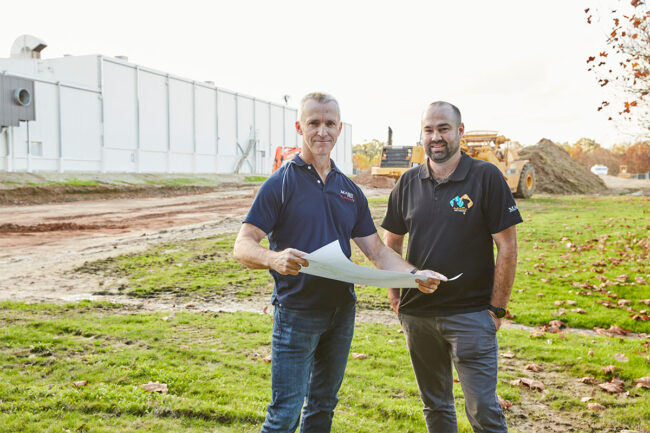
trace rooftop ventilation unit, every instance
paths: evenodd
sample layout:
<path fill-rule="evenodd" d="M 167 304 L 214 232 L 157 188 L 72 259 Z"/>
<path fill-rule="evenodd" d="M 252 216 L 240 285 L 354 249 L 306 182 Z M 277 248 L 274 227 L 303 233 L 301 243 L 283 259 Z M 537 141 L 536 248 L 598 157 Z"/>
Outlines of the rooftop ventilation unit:
<path fill-rule="evenodd" d="M 27 58 L 40 59 L 42 50 L 47 47 L 47 44 L 42 40 L 33 36 L 25 34 L 18 37 L 14 42 L 11 48 L 10 58 Z"/>

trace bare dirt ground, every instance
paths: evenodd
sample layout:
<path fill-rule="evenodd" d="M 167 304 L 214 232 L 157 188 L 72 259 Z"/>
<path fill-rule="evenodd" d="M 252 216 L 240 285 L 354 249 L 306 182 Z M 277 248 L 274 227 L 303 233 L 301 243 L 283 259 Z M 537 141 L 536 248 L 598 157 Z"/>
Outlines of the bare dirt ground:
<path fill-rule="evenodd" d="M 71 271 L 85 262 L 143 250 L 162 242 L 172 242 L 238 231 L 241 221 L 252 201 L 256 184 L 222 186 L 215 192 L 171 197 L 138 197 L 103 200 L 93 200 L 26 205 L 0 205 L 0 300 L 35 302 L 70 302 L 84 299 L 105 300 L 126 304 L 125 308 L 149 311 L 229 311 L 270 312 L 267 298 L 241 299 L 221 299 L 208 302 L 195 299 L 183 299 L 173 296 L 143 299 L 101 294 L 100 276 Z M 507 413 L 509 426 L 523 432 L 541 432 L 596 431 L 576 413 L 553 410 L 532 391 L 522 395 L 522 403 L 510 408 Z M 556 388 L 574 394 L 588 391 L 580 388 L 581 384 L 567 384 L 565 377 L 553 372 L 543 372 L 543 381 L 548 389 Z M 392 312 L 360 310 L 359 321 L 399 325 Z M 644 194 L 634 191 L 650 191 L 650 181 L 629 188 L 630 183 L 612 185 L 618 194 Z M 501 363 L 504 370 L 521 370 L 523 361 L 505 358 Z M 365 189 L 369 197 L 387 196 L 391 189 Z M 609 179 L 604 181 L 620 182 L 618 178 Z"/>

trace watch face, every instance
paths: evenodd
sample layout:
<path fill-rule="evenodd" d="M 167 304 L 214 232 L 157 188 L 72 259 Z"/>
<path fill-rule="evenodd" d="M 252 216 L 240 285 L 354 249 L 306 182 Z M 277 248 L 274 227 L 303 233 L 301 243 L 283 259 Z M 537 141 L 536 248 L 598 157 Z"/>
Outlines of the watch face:
<path fill-rule="evenodd" d="M 496 313 L 497 318 L 501 318 L 505 317 L 506 313 L 506 311 L 504 308 L 500 307 L 499 306 L 496 310 L 495 315 Z"/>

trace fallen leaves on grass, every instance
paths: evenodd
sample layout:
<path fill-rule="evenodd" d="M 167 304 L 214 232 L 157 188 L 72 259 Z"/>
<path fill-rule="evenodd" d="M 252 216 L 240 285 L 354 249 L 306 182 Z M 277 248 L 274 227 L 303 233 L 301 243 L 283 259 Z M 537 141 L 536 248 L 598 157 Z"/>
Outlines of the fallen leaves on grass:
<path fill-rule="evenodd" d="M 580 314 L 584 314 L 587 312 L 584 309 L 580 308 L 575 308 L 571 310 L 572 312 Z"/>
<path fill-rule="evenodd" d="M 500 406 L 501 404 L 502 409 L 506 410 L 510 408 L 512 405 L 512 403 L 508 400 L 504 400 L 501 396 L 497 395 Z"/>
<path fill-rule="evenodd" d="M 587 396 L 581 398 L 581 402 L 587 402 L 593 399 L 593 397 Z"/>
<path fill-rule="evenodd" d="M 593 377 L 583 377 L 577 380 L 580 381 L 578 382 L 589 384 L 595 384 L 595 378 Z"/>
<path fill-rule="evenodd" d="M 587 405 L 588 409 L 595 411 L 599 411 L 607 409 L 603 405 L 593 402 L 595 403 L 588 403 Z"/>
<path fill-rule="evenodd" d="M 555 333 L 561 332 L 561 329 L 565 328 L 566 326 L 562 321 L 558 320 L 553 320 L 543 327 L 546 332 Z"/>
<path fill-rule="evenodd" d="M 507 358 L 513 358 L 515 357 L 515 353 L 511 351 L 507 351 L 507 352 L 501 354 L 502 357 Z"/>
<path fill-rule="evenodd" d="M 538 364 L 532 363 L 525 366 L 524 370 L 527 371 L 539 372 L 544 370 L 544 368 Z"/>
<path fill-rule="evenodd" d="M 597 334 L 613 337 L 611 336 L 625 336 L 629 335 L 632 331 L 622 328 L 616 324 L 612 324 L 609 329 L 600 328 L 595 326 L 593 329 Z"/>
<path fill-rule="evenodd" d="M 351 355 L 353 359 L 366 359 L 367 357 L 367 355 L 362 353 L 352 353 Z"/>
<path fill-rule="evenodd" d="M 268 355 L 261 359 L 266 363 L 271 363 L 272 358 L 271 355 Z"/>
<path fill-rule="evenodd" d="M 614 357 L 616 361 L 621 362 L 627 362 L 630 360 L 622 353 L 616 353 Z"/>
<path fill-rule="evenodd" d="M 543 329 L 536 329 L 530 332 L 530 337 L 532 338 L 536 338 L 543 337 L 545 333 Z"/>
<path fill-rule="evenodd" d="M 509 382 L 512 386 L 518 386 L 529 389 L 533 390 L 544 391 L 544 386 L 542 382 L 533 379 L 523 378 L 519 378 L 521 379 L 516 379 Z"/>
<path fill-rule="evenodd" d="M 605 382 L 607 383 L 599 384 L 598 387 L 605 391 L 609 393 L 615 394 L 616 393 L 621 393 L 624 391 L 622 385 L 617 382 Z"/>
<path fill-rule="evenodd" d="M 595 356 L 594 355 L 594 351 L 590 349 L 591 350 L 589 350 L 587 355 L 591 357 Z"/>
<path fill-rule="evenodd" d="M 602 369 L 605 374 L 612 374 L 619 368 L 614 365 L 608 365 Z"/>
<path fill-rule="evenodd" d="M 636 388 L 650 388 L 650 376 L 646 376 L 638 379 L 635 379 L 633 380 L 637 383 Z"/>
<path fill-rule="evenodd" d="M 76 387 L 83 387 L 88 385 L 88 381 L 86 380 L 82 380 L 84 381 L 77 381 L 73 382 L 73 386 Z"/>
<path fill-rule="evenodd" d="M 142 384 L 138 386 L 148 392 L 159 392 L 165 394 L 169 393 L 168 392 L 167 384 L 163 383 L 155 382 L 149 382 L 146 384 Z"/>

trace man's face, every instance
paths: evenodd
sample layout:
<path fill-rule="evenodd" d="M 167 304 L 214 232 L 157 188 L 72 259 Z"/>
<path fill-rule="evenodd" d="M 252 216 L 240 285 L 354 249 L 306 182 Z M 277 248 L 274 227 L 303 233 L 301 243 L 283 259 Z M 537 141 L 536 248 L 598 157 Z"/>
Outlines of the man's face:
<path fill-rule="evenodd" d="M 441 107 L 430 107 L 423 116 L 422 121 L 422 143 L 428 157 L 435 163 L 444 163 L 460 151 L 460 139 L 464 133 L 464 123 L 457 124 L 458 120 L 450 107 L 443 106 Z"/>
<path fill-rule="evenodd" d="M 337 104 L 334 102 L 323 103 L 313 100 L 309 100 L 305 103 L 300 120 L 296 122 L 296 130 L 303 138 L 303 144 L 302 151 L 308 158 L 314 156 L 328 156 L 333 148 L 341 131 L 342 125 L 340 118 Z"/>

